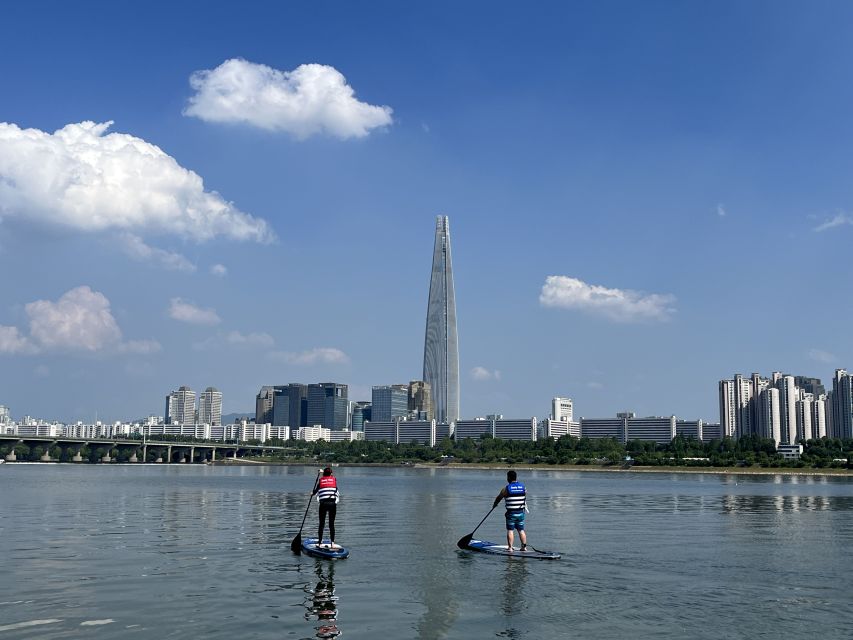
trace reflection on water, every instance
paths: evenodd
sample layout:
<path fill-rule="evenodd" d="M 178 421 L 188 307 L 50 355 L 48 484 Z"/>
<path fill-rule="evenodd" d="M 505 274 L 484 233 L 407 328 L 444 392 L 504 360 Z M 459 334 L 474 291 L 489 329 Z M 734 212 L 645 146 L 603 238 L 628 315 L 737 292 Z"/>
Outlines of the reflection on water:
<path fill-rule="evenodd" d="M 338 608 L 338 597 L 335 592 L 334 575 L 334 561 L 326 561 L 317 559 L 315 565 L 316 583 L 313 587 L 307 586 L 305 590 L 308 594 L 305 600 L 305 606 L 307 610 L 305 614 L 305 619 L 313 623 L 319 623 L 314 626 L 315 638 L 333 638 L 338 636 L 342 633 L 337 625 Z"/>
<path fill-rule="evenodd" d="M 722 499 L 722 511 L 727 514 L 738 513 L 821 511 L 840 511 L 853 509 L 853 497 L 833 497 L 814 495 L 805 496 L 795 495 L 776 496 L 758 495 L 724 495 Z"/>
<path fill-rule="evenodd" d="M 288 548 L 301 522 L 316 469 L 295 467 L 124 466 L 1 466 L 0 474 L 0 534 L 5 562 L 0 577 L 0 624 L 4 640 L 70 638 L 86 636 L 156 638 L 316 638 L 450 640 L 476 638 L 652 638 L 659 640 L 738 638 L 848 639 L 853 625 L 853 578 L 844 561 L 853 545 L 853 478 L 663 474 L 614 474 L 531 472 L 527 484 L 530 497 L 529 534 L 535 546 L 563 552 L 563 560 L 545 562 L 457 551 L 454 543 L 480 520 L 504 481 L 505 471 L 339 468 L 340 482 L 347 487 L 338 512 L 343 542 L 353 553 L 346 561 L 332 562 L 295 555 Z M 497 513 L 481 525 L 483 538 L 502 540 L 505 530 Z"/>

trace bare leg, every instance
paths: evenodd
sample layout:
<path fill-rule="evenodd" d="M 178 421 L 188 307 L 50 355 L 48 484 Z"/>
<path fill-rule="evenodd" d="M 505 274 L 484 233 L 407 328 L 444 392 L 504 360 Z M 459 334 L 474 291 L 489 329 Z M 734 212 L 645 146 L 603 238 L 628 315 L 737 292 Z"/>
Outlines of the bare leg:
<path fill-rule="evenodd" d="M 522 531 L 519 531 L 519 536 L 522 547 L 522 549 L 526 548 L 527 544 L 526 533 L 524 530 L 520 530 Z"/>
<path fill-rule="evenodd" d="M 514 537 L 514 531 L 511 529 L 507 531 L 507 544 L 509 549 L 512 550 L 513 543 Z"/>

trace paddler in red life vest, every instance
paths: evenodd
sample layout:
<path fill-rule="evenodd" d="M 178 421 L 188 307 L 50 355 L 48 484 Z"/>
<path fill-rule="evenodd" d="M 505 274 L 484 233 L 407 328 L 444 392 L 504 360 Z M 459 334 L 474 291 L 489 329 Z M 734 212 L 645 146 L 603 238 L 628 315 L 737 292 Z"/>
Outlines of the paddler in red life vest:
<path fill-rule="evenodd" d="M 501 500 L 505 500 L 506 514 L 507 545 L 509 550 L 513 550 L 514 530 L 518 531 L 521 544 L 521 551 L 527 551 L 527 542 L 524 524 L 526 507 L 526 491 L 524 485 L 517 481 L 517 472 L 511 469 L 507 474 L 507 484 L 494 500 L 493 507 L 495 509 Z"/>
<path fill-rule="evenodd" d="M 332 474 L 332 469 L 327 466 L 324 470 L 312 494 L 317 496 L 319 503 L 319 521 L 318 546 L 325 546 L 332 549 L 340 548 L 335 542 L 335 526 L 336 506 L 339 501 L 339 493 L 337 487 L 336 479 Z M 322 545 L 324 527 L 327 513 L 329 519 L 330 545 Z"/>

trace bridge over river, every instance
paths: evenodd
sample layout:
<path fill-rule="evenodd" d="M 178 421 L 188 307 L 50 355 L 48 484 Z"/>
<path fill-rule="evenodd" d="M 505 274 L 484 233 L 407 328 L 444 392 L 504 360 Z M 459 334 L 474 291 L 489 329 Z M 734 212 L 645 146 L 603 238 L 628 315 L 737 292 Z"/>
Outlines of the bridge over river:
<path fill-rule="evenodd" d="M 43 447 L 44 453 L 39 459 L 43 462 L 58 461 L 49 454 L 51 449 L 58 447 L 63 450 L 63 457 L 74 462 L 83 462 L 82 451 L 84 447 L 104 450 L 104 454 L 98 459 L 101 463 L 113 462 L 120 451 L 131 452 L 126 461 L 133 463 L 148 461 L 160 463 L 194 463 L 213 462 L 219 459 L 236 459 L 251 455 L 262 455 L 290 450 L 286 447 L 258 444 L 227 443 L 210 441 L 204 442 L 180 442 L 130 439 L 55 437 L 43 436 L 23 436 L 2 434 L 0 438 L 0 446 L 12 444 L 4 459 L 10 463 L 18 460 L 14 447 L 22 443 L 28 447 Z"/>

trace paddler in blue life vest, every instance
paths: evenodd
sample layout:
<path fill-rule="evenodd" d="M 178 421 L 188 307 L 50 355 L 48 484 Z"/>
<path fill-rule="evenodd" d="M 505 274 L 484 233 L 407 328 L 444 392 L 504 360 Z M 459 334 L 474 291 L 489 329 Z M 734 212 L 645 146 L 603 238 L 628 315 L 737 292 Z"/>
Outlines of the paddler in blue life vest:
<path fill-rule="evenodd" d="M 506 511 L 505 515 L 506 523 L 508 549 L 513 551 L 514 531 L 518 531 L 521 544 L 521 551 L 527 551 L 527 543 L 524 525 L 526 506 L 526 491 L 523 483 L 517 481 L 517 472 L 511 469 L 507 474 L 507 484 L 494 500 L 493 508 L 497 507 L 501 500 L 505 500 Z"/>
<path fill-rule="evenodd" d="M 333 549 L 340 548 L 335 543 L 335 528 L 336 506 L 339 501 L 339 493 L 337 487 L 336 479 L 332 474 L 332 470 L 328 465 L 323 471 L 319 480 L 313 491 L 312 495 L 316 494 L 319 504 L 319 517 L 318 546 L 322 546 Z M 330 545 L 322 545 L 323 535 L 326 517 L 328 515 L 329 522 Z"/>

